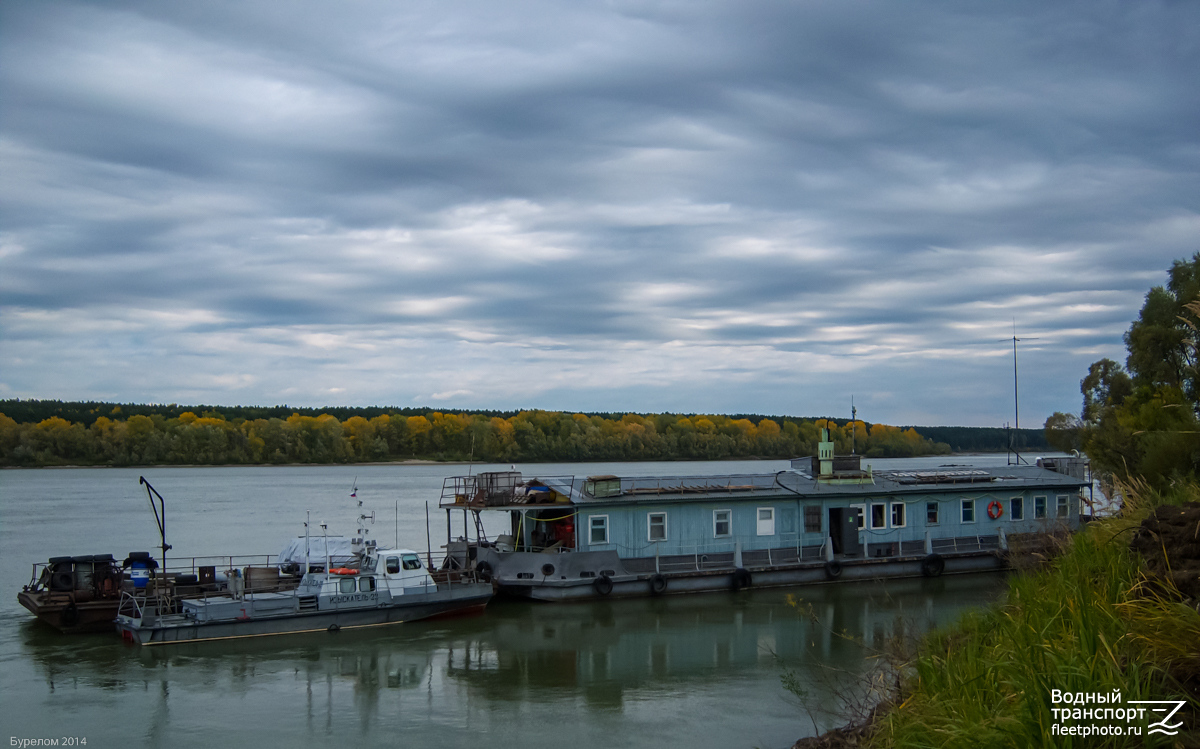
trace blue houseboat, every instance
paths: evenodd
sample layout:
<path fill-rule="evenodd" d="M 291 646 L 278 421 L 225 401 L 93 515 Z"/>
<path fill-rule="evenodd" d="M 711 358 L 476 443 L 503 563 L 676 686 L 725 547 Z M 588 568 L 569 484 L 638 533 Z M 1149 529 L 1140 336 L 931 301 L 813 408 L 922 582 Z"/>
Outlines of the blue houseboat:
<path fill-rule="evenodd" d="M 826 429 L 815 458 L 792 460 L 791 468 L 777 473 L 694 477 L 525 477 L 513 470 L 447 478 L 440 505 L 447 513 L 448 564 L 488 575 L 502 593 L 550 601 L 591 597 L 652 595 L 877 578 L 933 576 L 1004 568 L 1010 545 L 1079 528 L 1087 480 L 1083 460 L 1075 458 L 983 469 L 950 467 L 933 470 L 874 471 L 862 468 L 860 456 L 836 456 Z M 509 513 L 509 532 L 488 540 L 480 521 L 480 512 Z M 450 539 L 451 514 L 461 509 L 466 535 Z M 469 537 L 471 515 L 476 537 Z"/>

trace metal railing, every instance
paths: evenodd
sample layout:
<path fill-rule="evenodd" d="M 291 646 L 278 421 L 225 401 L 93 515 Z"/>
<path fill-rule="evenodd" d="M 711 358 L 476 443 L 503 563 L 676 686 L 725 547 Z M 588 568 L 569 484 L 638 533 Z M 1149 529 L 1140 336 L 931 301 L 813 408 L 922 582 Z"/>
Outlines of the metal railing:
<path fill-rule="evenodd" d="M 522 495 L 522 490 L 527 490 L 532 486 L 543 486 L 551 492 L 569 499 L 585 495 L 585 480 L 573 476 L 531 476 L 527 478 L 516 472 L 499 472 L 474 475 L 447 477 L 444 481 L 439 505 L 444 508 L 456 506 L 485 507 L 524 504 L 523 496 L 533 497 L 540 492 Z M 777 473 L 755 474 L 744 473 L 707 476 L 662 476 L 619 478 L 621 492 L 613 497 L 639 497 L 661 495 L 726 494 L 782 490 L 795 493 L 779 486 Z M 528 504 L 540 504 L 534 500 Z"/>
<path fill-rule="evenodd" d="M 743 555 L 754 550 L 747 548 L 756 540 L 766 538 L 753 535 L 738 535 L 706 540 L 690 544 L 670 545 L 671 551 L 670 556 L 689 556 L 709 554 L 735 553 L 740 541 Z M 614 543 L 608 545 L 614 547 L 622 557 L 644 556 L 640 553 L 651 549 L 649 556 L 654 556 L 668 542 L 658 541 L 647 541 L 647 543 L 634 547 Z M 779 540 L 774 549 L 801 548 L 804 535 L 812 536 L 816 534 L 805 534 L 793 532 L 775 534 L 771 538 Z"/>
<path fill-rule="evenodd" d="M 994 550 L 1000 548 L 999 535 L 988 535 L 986 536 L 967 536 L 931 539 L 931 546 L 935 552 L 946 552 L 953 553 Z"/>
<path fill-rule="evenodd" d="M 505 506 L 516 504 L 543 505 L 561 504 L 557 497 L 568 498 L 582 490 L 582 480 L 572 476 L 554 476 L 519 478 L 519 474 L 513 474 L 512 481 L 494 480 L 493 474 L 486 474 L 448 477 L 444 479 L 439 507 L 482 507 Z M 501 478 L 510 474 L 500 473 Z"/>
<path fill-rule="evenodd" d="M 254 567 L 267 567 L 278 566 L 278 555 L 264 554 L 266 555 L 223 555 L 180 557 L 171 557 L 161 561 L 158 571 L 169 575 L 174 574 L 198 574 L 200 567 L 210 566 L 221 571 L 237 568 Z"/>

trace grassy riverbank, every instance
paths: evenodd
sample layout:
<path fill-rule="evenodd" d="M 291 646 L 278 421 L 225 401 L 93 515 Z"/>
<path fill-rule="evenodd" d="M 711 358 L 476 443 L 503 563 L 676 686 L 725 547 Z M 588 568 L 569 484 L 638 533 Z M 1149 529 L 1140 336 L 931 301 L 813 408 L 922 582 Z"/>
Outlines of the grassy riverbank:
<path fill-rule="evenodd" d="M 875 720 L 866 743 L 875 747 L 980 746 L 1140 746 L 1143 739 L 1103 736 L 1080 738 L 1054 735 L 1055 714 L 1051 691 L 1094 693 L 1120 692 L 1125 703 L 1136 700 L 1190 699 L 1181 713 L 1191 736 L 1178 735 L 1165 744 L 1191 746 L 1200 741 L 1196 718 L 1200 695 L 1200 617 L 1194 600 L 1186 601 L 1168 585 L 1147 578 L 1144 563 L 1128 546 L 1140 523 L 1158 504 L 1179 504 L 1200 499 L 1200 490 L 1190 485 L 1163 496 L 1143 488 L 1130 494 L 1124 516 L 1092 523 L 1070 541 L 1069 549 L 1044 568 L 1012 576 L 1007 602 L 990 610 L 969 614 L 950 630 L 934 634 L 923 643 L 917 655 L 902 666 L 900 688 L 893 707 Z M 1152 737 L 1147 745 L 1164 745 L 1160 738 Z"/>

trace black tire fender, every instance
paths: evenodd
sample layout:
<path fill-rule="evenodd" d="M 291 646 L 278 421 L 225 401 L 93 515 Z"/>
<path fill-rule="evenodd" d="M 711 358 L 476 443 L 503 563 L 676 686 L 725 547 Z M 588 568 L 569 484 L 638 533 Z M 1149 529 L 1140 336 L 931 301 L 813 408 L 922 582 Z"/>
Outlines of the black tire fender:
<path fill-rule="evenodd" d="M 924 577 L 937 577 L 941 575 L 944 570 L 945 564 L 944 559 L 939 555 L 935 553 L 926 556 L 921 563 L 921 572 Z"/>
<path fill-rule="evenodd" d="M 834 559 L 826 562 L 825 567 L 825 572 L 828 579 L 837 579 L 842 573 L 842 563 L 838 560 Z"/>
<path fill-rule="evenodd" d="M 752 577 L 749 571 L 743 568 L 737 568 L 732 575 L 732 586 L 735 591 L 744 589 L 752 586 Z"/>
<path fill-rule="evenodd" d="M 75 626 L 78 622 L 78 610 L 75 603 L 71 601 L 64 609 L 61 615 L 61 621 L 64 626 L 69 627 Z"/>
<path fill-rule="evenodd" d="M 74 589 L 74 575 L 69 571 L 59 571 L 53 573 L 51 577 L 51 590 L 62 591 L 70 591 Z"/>
<path fill-rule="evenodd" d="M 660 595 L 666 591 L 668 585 L 667 580 L 663 575 L 657 573 L 650 578 L 650 590 L 653 595 Z"/>
<path fill-rule="evenodd" d="M 555 572 L 555 565 L 548 563 L 542 565 L 541 570 L 544 577 L 552 576 Z"/>
<path fill-rule="evenodd" d="M 601 596 L 607 596 L 613 591 L 613 583 L 611 578 L 606 575 L 601 575 L 593 580 L 593 587 L 596 593 Z"/>
<path fill-rule="evenodd" d="M 475 570 L 478 576 L 485 581 L 490 581 L 493 574 L 493 569 L 491 564 L 486 561 L 477 562 Z"/>

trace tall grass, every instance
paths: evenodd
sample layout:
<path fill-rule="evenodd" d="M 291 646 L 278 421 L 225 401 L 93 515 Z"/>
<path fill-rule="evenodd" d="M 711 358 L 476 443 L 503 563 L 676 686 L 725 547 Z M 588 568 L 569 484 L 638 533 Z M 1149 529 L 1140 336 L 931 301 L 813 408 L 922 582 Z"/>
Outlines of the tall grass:
<path fill-rule="evenodd" d="M 1200 655 L 1200 612 L 1146 579 L 1128 543 L 1139 522 L 1158 504 L 1196 499 L 1200 493 L 1195 487 L 1181 487 L 1165 498 L 1143 487 L 1127 490 L 1124 516 L 1095 522 L 1073 537 L 1067 550 L 1043 570 L 1012 576 L 1006 602 L 994 609 L 966 614 L 952 629 L 931 635 L 907 665 L 897 704 L 877 721 L 870 743 L 876 746 L 913 747 L 955 746 L 1034 747 L 1163 746 L 1161 737 L 1054 736 L 1050 730 L 1056 721 L 1051 700 L 1051 690 L 1106 693 L 1119 689 L 1124 700 L 1185 699 L 1187 690 L 1177 677 L 1182 671 L 1195 674 Z M 1167 743 L 1195 741 L 1180 735 Z M 1193 693 L 1190 708 L 1198 705 Z"/>

